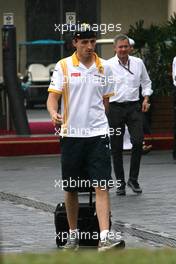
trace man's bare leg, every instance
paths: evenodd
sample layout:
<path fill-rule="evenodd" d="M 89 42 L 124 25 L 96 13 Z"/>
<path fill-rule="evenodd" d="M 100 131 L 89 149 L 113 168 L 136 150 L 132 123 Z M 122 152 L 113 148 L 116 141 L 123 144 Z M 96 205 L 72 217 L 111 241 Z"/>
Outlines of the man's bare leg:
<path fill-rule="evenodd" d="M 101 190 L 100 188 L 96 188 L 96 209 L 99 223 L 100 231 L 100 236 L 99 251 L 104 251 L 113 248 L 123 248 L 125 247 L 125 243 L 121 238 L 121 234 L 111 232 L 111 236 L 109 236 L 109 228 L 110 230 L 109 222 L 110 210 L 109 191 L 107 190 Z"/>
<path fill-rule="evenodd" d="M 99 223 L 100 231 L 100 232 L 104 230 L 109 230 L 109 217 L 110 209 L 109 194 L 108 190 L 103 190 L 99 187 L 95 189 L 96 193 L 96 210 Z"/>
<path fill-rule="evenodd" d="M 77 229 L 78 210 L 79 208 L 78 200 L 78 196 L 77 192 L 65 192 L 65 204 L 69 226 L 70 229 L 73 230 Z"/>

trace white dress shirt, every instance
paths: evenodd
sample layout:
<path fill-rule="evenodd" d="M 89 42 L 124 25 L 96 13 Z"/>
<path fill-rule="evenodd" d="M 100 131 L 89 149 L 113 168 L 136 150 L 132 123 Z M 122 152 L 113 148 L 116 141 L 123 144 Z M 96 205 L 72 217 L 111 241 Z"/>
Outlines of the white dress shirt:
<path fill-rule="evenodd" d="M 176 85 L 176 57 L 174 57 L 172 65 L 172 73 L 173 83 L 175 87 Z"/>
<path fill-rule="evenodd" d="M 122 65 L 122 64 L 116 54 L 115 56 L 108 60 L 108 63 L 111 67 L 113 71 L 115 83 L 114 92 L 115 95 L 110 98 L 110 102 L 114 102 L 114 101 L 118 102 L 137 101 L 139 100 L 139 88 L 141 84 L 142 90 L 142 96 L 150 96 L 153 92 L 151 88 L 151 81 L 149 77 L 145 66 L 142 60 L 139 58 L 133 56 L 129 56 L 128 60 L 127 65 Z"/>

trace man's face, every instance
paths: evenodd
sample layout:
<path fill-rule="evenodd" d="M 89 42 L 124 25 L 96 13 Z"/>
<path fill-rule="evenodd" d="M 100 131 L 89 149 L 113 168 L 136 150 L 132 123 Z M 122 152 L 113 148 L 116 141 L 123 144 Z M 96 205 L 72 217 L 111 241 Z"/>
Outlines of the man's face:
<path fill-rule="evenodd" d="M 131 48 L 127 39 L 123 40 L 118 40 L 114 48 L 114 49 L 116 53 L 119 58 L 119 59 L 123 59 L 127 58 L 131 50 Z"/>
<path fill-rule="evenodd" d="M 92 38 L 88 39 L 77 39 L 73 40 L 73 44 L 77 51 L 78 55 L 86 58 L 87 57 L 91 57 L 95 49 L 96 42 L 96 38 Z"/>

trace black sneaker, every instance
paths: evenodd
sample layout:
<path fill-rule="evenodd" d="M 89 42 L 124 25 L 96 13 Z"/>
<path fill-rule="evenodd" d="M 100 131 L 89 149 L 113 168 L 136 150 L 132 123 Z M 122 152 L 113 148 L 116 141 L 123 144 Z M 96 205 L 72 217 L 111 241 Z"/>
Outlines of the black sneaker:
<path fill-rule="evenodd" d="M 142 190 L 138 182 L 137 181 L 133 181 L 129 180 L 127 184 L 129 188 L 130 187 L 133 191 L 133 192 L 138 193 L 142 193 Z"/>
<path fill-rule="evenodd" d="M 176 151 L 174 150 L 172 154 L 174 160 L 176 160 Z"/>
<path fill-rule="evenodd" d="M 101 252 L 106 251 L 112 249 L 124 249 L 125 247 L 125 241 L 123 240 L 118 236 L 119 237 L 112 236 L 112 232 L 110 232 L 111 234 L 109 237 L 107 234 L 107 238 L 99 243 L 98 251 Z"/>
<path fill-rule="evenodd" d="M 126 187 L 125 189 L 126 184 L 125 183 L 121 183 L 121 186 L 117 187 L 116 192 L 117 195 L 122 196 L 124 195 L 125 197 L 126 193 Z"/>
<path fill-rule="evenodd" d="M 146 145 L 144 144 L 142 148 L 142 154 L 144 155 L 148 153 L 152 150 L 152 145 Z"/>

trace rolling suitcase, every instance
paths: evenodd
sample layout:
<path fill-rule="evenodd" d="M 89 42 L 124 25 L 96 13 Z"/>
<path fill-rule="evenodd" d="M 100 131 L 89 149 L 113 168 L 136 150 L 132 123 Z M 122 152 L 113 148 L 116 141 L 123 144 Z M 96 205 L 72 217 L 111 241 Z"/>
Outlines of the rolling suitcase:
<path fill-rule="evenodd" d="M 98 245 L 100 233 L 97 215 L 96 213 L 95 202 L 92 201 L 92 190 L 90 191 L 89 202 L 87 203 L 79 203 L 78 223 L 79 237 L 79 246 L 82 247 L 97 247 Z M 66 211 L 64 203 L 59 203 L 56 208 L 54 215 L 54 219 L 56 232 L 56 243 L 58 248 L 62 246 L 67 242 L 67 238 L 69 233 L 69 228 L 66 213 Z M 111 219 L 110 221 L 110 226 L 111 224 Z"/>

